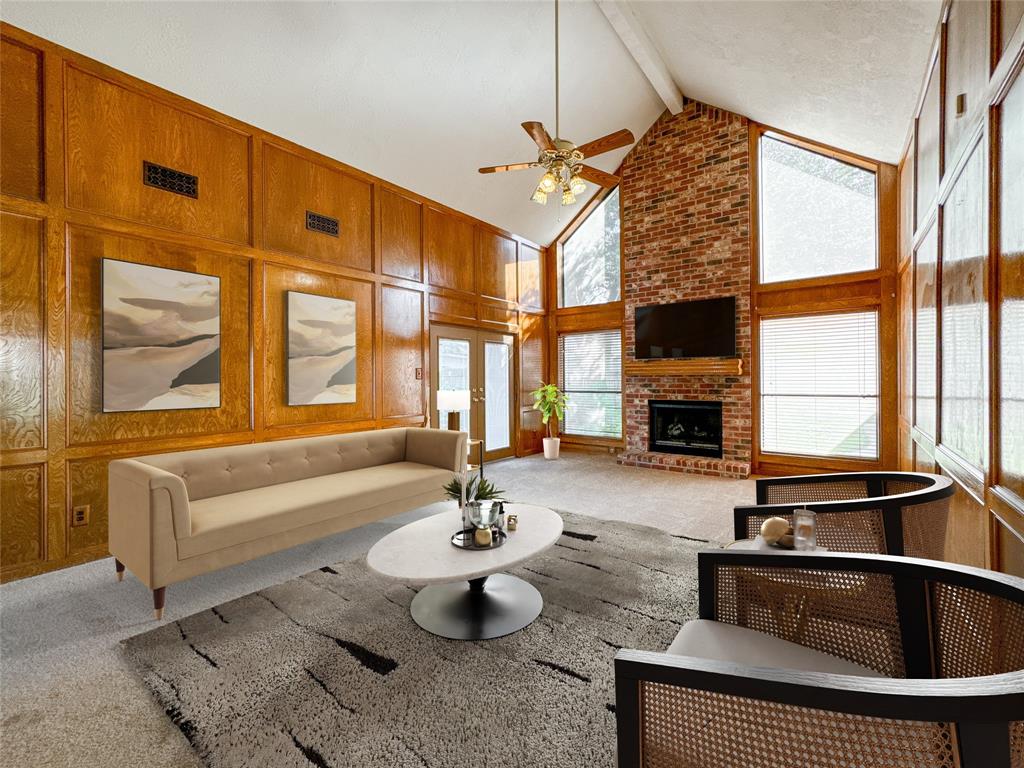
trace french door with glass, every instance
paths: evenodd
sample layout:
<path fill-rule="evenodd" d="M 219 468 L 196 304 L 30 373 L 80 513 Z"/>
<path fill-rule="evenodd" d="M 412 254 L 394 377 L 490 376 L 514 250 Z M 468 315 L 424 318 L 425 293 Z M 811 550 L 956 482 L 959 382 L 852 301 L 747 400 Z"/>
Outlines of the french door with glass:
<path fill-rule="evenodd" d="M 430 333 L 431 349 L 431 412 L 433 426 L 447 428 L 449 413 L 459 413 L 459 428 L 475 439 L 483 439 L 486 461 L 514 455 L 514 422 L 513 353 L 514 337 L 507 334 L 432 324 Z"/>

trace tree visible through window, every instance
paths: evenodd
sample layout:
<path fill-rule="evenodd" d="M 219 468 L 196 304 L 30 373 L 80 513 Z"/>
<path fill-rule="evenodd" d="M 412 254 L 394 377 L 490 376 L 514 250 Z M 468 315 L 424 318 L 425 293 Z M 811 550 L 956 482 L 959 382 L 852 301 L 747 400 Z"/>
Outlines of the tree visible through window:
<path fill-rule="evenodd" d="M 873 172 L 793 145 L 766 135 L 760 140 L 760 282 L 765 283 L 871 270 L 877 267 L 876 177 Z"/>
<path fill-rule="evenodd" d="M 619 191 L 616 187 L 570 236 L 563 245 L 559 270 L 559 307 L 569 307 L 607 303 L 620 300 L 620 234 Z"/>

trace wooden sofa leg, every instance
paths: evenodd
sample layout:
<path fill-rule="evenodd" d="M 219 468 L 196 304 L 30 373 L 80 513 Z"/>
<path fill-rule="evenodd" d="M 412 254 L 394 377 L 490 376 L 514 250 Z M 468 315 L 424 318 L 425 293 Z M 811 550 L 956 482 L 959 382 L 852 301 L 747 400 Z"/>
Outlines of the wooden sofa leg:
<path fill-rule="evenodd" d="M 162 619 L 165 600 L 165 593 L 166 587 L 161 587 L 153 590 L 153 595 L 154 615 L 156 620 Z"/>
<path fill-rule="evenodd" d="M 125 565 L 115 558 L 116 577 L 119 582 L 123 581 L 125 569 Z"/>

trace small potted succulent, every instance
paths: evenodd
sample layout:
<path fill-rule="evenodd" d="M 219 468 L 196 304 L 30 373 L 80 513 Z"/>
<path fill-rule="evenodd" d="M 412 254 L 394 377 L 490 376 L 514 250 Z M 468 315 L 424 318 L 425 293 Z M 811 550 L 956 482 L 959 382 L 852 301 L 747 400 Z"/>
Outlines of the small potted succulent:
<path fill-rule="evenodd" d="M 531 393 L 534 398 L 533 408 L 542 414 L 542 422 L 547 428 L 548 436 L 543 439 L 543 446 L 545 459 L 557 459 L 559 455 L 560 439 L 554 435 L 552 416 L 560 424 L 564 419 L 564 415 L 567 404 L 567 399 L 564 393 L 554 384 L 546 384 L 542 382 L 540 387 Z"/>

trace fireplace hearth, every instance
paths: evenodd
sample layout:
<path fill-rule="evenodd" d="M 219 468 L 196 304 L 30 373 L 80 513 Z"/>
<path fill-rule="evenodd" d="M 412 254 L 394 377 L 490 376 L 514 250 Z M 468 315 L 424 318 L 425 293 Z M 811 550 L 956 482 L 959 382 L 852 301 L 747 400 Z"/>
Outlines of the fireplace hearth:
<path fill-rule="evenodd" d="M 648 401 L 649 417 L 648 451 L 718 458 L 723 457 L 722 434 L 722 402 L 680 400 L 660 401 Z"/>

